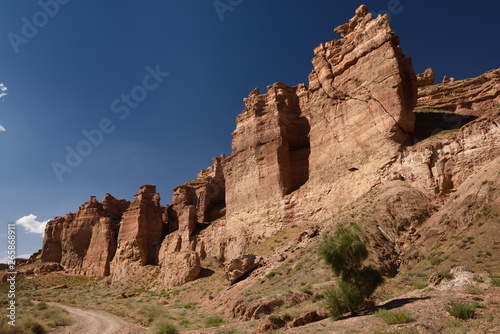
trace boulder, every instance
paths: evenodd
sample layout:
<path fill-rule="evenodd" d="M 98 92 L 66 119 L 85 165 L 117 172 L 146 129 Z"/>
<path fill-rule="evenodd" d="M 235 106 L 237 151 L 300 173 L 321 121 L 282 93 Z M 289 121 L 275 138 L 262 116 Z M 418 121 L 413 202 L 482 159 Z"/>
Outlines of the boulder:
<path fill-rule="evenodd" d="M 160 277 L 160 281 L 163 287 L 167 288 L 181 285 L 194 280 L 197 279 L 200 273 L 201 269 L 200 259 L 197 253 L 193 251 L 187 251 L 185 252 L 175 252 L 168 255 L 160 264 L 161 272 Z"/>
<path fill-rule="evenodd" d="M 239 257 L 230 261 L 226 266 L 224 271 L 226 279 L 232 284 L 233 284 L 240 280 L 240 279 L 254 270 L 262 264 L 262 258 L 253 254 L 247 254 Z"/>
<path fill-rule="evenodd" d="M 432 68 L 427 68 L 424 73 L 417 74 L 417 86 L 420 87 L 429 86 L 434 84 L 435 80 L 435 74 Z"/>
<path fill-rule="evenodd" d="M 303 326 L 310 323 L 319 321 L 327 318 L 328 314 L 324 311 L 319 311 L 315 310 L 315 311 L 306 312 L 306 313 L 300 315 L 292 320 L 290 324 L 290 327 L 296 327 Z"/>

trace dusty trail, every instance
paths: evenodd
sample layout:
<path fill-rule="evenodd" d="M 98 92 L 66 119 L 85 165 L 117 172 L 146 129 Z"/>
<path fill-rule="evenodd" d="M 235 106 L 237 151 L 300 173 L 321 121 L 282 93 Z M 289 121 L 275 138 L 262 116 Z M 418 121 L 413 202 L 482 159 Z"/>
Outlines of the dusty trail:
<path fill-rule="evenodd" d="M 111 314 L 99 311 L 87 310 L 80 309 L 56 303 L 48 303 L 50 304 L 58 306 L 67 310 L 74 321 L 70 326 L 65 326 L 51 331 L 51 333 L 64 334 L 113 334 L 117 333 L 124 334 L 146 333 L 146 330 L 140 327 L 128 323 L 122 319 Z"/>

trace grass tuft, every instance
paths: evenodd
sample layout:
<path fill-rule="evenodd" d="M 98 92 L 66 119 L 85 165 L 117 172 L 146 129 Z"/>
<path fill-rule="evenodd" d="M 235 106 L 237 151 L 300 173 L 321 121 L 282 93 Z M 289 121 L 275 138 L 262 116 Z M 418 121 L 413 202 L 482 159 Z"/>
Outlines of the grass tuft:
<path fill-rule="evenodd" d="M 457 318 L 464 320 L 472 319 L 475 314 L 476 308 L 479 306 L 476 304 L 472 304 L 456 302 L 454 302 L 449 306 L 447 307 L 447 311 L 452 315 Z"/>
<path fill-rule="evenodd" d="M 217 316 L 213 317 L 208 317 L 205 323 L 205 327 L 208 328 L 213 327 L 217 327 L 221 326 L 224 322 L 224 321 L 221 317 Z"/>
<path fill-rule="evenodd" d="M 168 320 L 164 319 L 156 319 L 153 323 L 150 329 L 150 333 L 155 334 L 176 334 L 179 332 L 178 331 L 175 325 Z"/>
<path fill-rule="evenodd" d="M 396 324 L 407 323 L 413 320 L 413 316 L 409 311 L 403 310 L 393 310 L 379 309 L 373 314 L 376 316 L 380 318 L 385 322 L 388 324 Z"/>

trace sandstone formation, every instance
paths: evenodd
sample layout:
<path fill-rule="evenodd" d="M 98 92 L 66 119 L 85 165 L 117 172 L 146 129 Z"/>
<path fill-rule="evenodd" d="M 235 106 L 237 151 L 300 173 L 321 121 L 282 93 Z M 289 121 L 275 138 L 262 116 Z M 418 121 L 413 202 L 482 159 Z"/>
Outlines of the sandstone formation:
<path fill-rule="evenodd" d="M 361 6 L 349 22 L 334 30 L 344 38 L 323 44 L 315 49 L 314 69 L 309 78 L 309 88 L 301 84 L 293 88 L 280 83 L 269 86 L 266 93 L 261 95 L 256 88 L 245 101 L 245 109 L 237 118 L 232 145 L 232 152 L 226 161 L 227 233 L 237 239 L 227 246 L 227 256 L 230 260 L 240 255 L 252 244 L 270 236 L 284 226 L 299 221 L 314 221 L 333 213 L 381 181 L 377 176 L 400 154 L 403 144 L 411 138 L 415 119 L 412 111 L 417 99 L 416 76 L 412 68 L 411 59 L 404 56 L 399 45 L 399 39 L 390 28 L 388 15 L 372 19 L 365 6 Z"/>
<path fill-rule="evenodd" d="M 278 254 L 272 255 L 269 262 L 280 262 L 319 235 L 321 222 L 333 225 L 355 218 L 355 208 L 347 206 L 370 195 L 372 202 L 364 201 L 362 207 L 364 228 L 369 236 L 373 262 L 391 277 L 397 273 L 401 265 L 420 258 L 412 247 L 416 243 L 434 242 L 448 229 L 441 222 L 452 219 L 457 230 L 463 229 L 476 206 L 498 200 L 498 195 L 488 189 L 488 185 L 470 181 L 478 173 L 498 183 L 497 165 L 500 154 L 500 68 L 474 78 L 434 85 L 435 75 L 431 68 L 416 77 L 410 59 L 403 54 L 398 37 L 391 29 L 388 15 L 373 18 L 365 6 L 360 6 L 352 19 L 334 30 L 342 38 L 319 45 L 314 51 L 313 66 L 308 86 L 301 84 L 291 87 L 279 82 L 269 86 L 263 94 L 257 88 L 244 99 L 245 108 L 236 119 L 231 155 L 214 158 L 210 167 L 201 171 L 196 179 L 174 188 L 171 205 L 162 206 L 155 185 L 142 185 L 133 202 L 117 199 L 108 194 L 100 202 L 93 196 L 76 211 L 48 222 L 40 257 L 44 270 L 62 268 L 72 274 L 112 276 L 112 282 L 123 281 L 146 265 L 158 266 L 161 286 L 167 289 L 199 278 L 203 259 L 213 258 L 225 265 L 225 276 L 232 285 L 245 277 L 265 261 L 250 253 L 252 247 L 289 226 L 312 224 Z M 311 296 L 302 294 L 269 300 L 256 300 L 251 303 L 235 302 L 233 315 L 240 314 L 243 319 L 256 319 L 285 303 L 298 303 Z M 296 320 L 297 324 L 314 320 L 318 314 L 311 312 Z M 466 213 L 458 209 L 466 204 L 469 209 Z"/>
<path fill-rule="evenodd" d="M 499 125 L 500 113 L 500 108 L 495 108 L 491 112 L 476 120 L 467 124 L 457 131 L 425 140 L 407 148 L 398 163 L 394 165 L 393 178 L 404 179 L 415 187 L 434 194 L 445 195 L 451 193 L 472 174 L 497 157 L 500 153 L 500 129 Z"/>
<path fill-rule="evenodd" d="M 261 264 L 263 258 L 253 255 L 255 254 L 245 254 L 231 261 L 226 265 L 225 272 L 226 279 L 232 284 L 236 283 L 240 279 L 255 269 Z"/>
<path fill-rule="evenodd" d="M 434 84 L 435 80 L 435 74 L 432 68 L 427 68 L 424 72 L 424 73 L 417 74 L 417 86 L 420 87 L 429 86 Z"/>
<path fill-rule="evenodd" d="M 118 280 L 134 272 L 138 266 L 143 266 L 147 264 L 157 264 L 157 253 L 163 238 L 164 224 L 162 220 L 163 208 L 160 204 L 160 197 L 156 190 L 156 186 L 148 185 L 142 185 L 139 193 L 135 195 L 134 200 L 123 216 L 120 223 L 120 231 L 118 235 L 116 254 L 111 264 L 113 273 L 113 279 Z"/>
<path fill-rule="evenodd" d="M 496 69 L 487 72 L 477 77 L 458 81 L 451 82 L 445 85 L 441 84 L 423 88 L 418 90 L 418 101 L 414 112 L 430 111 L 435 112 L 445 112 L 466 115 L 480 116 L 500 104 L 500 69 Z"/>
<path fill-rule="evenodd" d="M 162 286 L 169 287 L 177 286 L 195 280 L 199 276 L 201 269 L 200 259 L 197 253 L 193 251 L 186 251 L 184 252 L 175 252 L 167 257 L 160 263 L 161 272 L 160 279 Z"/>
<path fill-rule="evenodd" d="M 116 241 L 119 223 L 122 215 L 129 205 L 129 201 L 117 199 L 107 193 L 102 202 L 98 202 L 93 195 L 90 200 L 83 204 L 75 214 L 69 213 L 64 217 L 57 217 L 47 223 L 41 257 L 41 262 L 53 262 L 60 263 L 69 273 L 93 275 L 109 275 L 109 266 L 116 249 Z"/>

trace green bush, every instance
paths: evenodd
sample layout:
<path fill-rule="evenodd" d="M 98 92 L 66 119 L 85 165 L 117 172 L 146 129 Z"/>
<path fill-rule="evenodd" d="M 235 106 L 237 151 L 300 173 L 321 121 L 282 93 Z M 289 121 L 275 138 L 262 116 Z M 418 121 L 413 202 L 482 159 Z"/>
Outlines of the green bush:
<path fill-rule="evenodd" d="M 217 327 L 221 326 L 224 322 L 224 321 L 221 317 L 217 316 L 213 317 L 210 317 L 206 320 L 205 325 L 206 328 L 213 327 Z"/>
<path fill-rule="evenodd" d="M 457 318 L 464 320 L 467 320 L 472 318 L 475 314 L 476 308 L 479 306 L 476 304 L 472 304 L 456 302 L 454 302 L 449 306 L 447 307 L 447 311 L 452 315 Z"/>
<path fill-rule="evenodd" d="M 361 232 L 357 224 L 351 223 L 350 226 L 340 225 L 333 236 L 325 234 L 319 246 L 319 255 L 331 268 L 334 275 L 339 278 L 337 281 L 337 287 L 330 290 L 325 293 L 325 299 L 331 317 L 335 319 L 347 312 L 351 312 L 351 314 L 356 314 L 365 299 L 372 295 L 375 290 L 383 281 L 381 274 L 376 270 L 369 266 L 363 266 L 363 262 L 368 258 L 368 251 L 365 244 L 360 237 Z"/>
<path fill-rule="evenodd" d="M 175 325 L 168 320 L 164 319 L 156 319 L 153 323 L 149 331 L 153 334 L 176 334 L 179 332 L 178 331 Z"/>
<path fill-rule="evenodd" d="M 413 317 L 411 313 L 405 310 L 394 310 L 379 309 L 373 314 L 376 316 L 380 318 L 385 322 L 388 324 L 398 324 L 407 323 L 413 320 Z"/>

